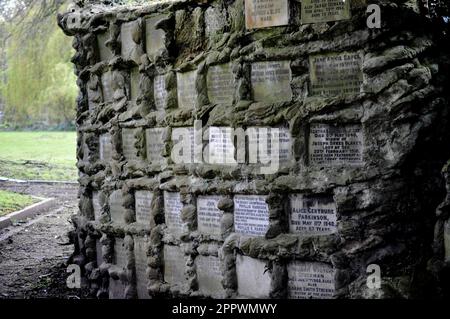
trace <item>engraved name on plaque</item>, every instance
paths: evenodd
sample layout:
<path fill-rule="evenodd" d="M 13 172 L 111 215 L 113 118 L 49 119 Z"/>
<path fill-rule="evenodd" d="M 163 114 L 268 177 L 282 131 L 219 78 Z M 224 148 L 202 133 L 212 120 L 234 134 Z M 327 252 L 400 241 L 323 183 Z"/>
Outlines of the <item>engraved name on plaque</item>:
<path fill-rule="evenodd" d="M 150 226 L 151 220 L 151 208 L 153 197 L 153 193 L 150 191 L 136 191 L 135 194 L 135 200 L 136 222 L 138 223 L 146 226 Z"/>
<path fill-rule="evenodd" d="M 251 64 L 251 79 L 253 98 L 255 101 L 268 102 L 279 102 L 290 101 L 292 100 L 291 77 L 290 61 L 272 61 L 268 62 L 255 62 Z"/>
<path fill-rule="evenodd" d="M 230 63 L 227 64 L 219 65 L 209 67 L 207 75 L 207 88 L 208 96 L 210 103 L 215 104 L 220 104 L 231 105 L 233 101 L 234 91 L 234 77 Z"/>
<path fill-rule="evenodd" d="M 111 71 L 108 71 L 101 75 L 101 80 L 103 96 L 103 101 L 104 103 L 108 103 L 113 102 L 114 97 L 114 93 L 112 85 L 113 76 Z"/>
<path fill-rule="evenodd" d="M 112 151 L 113 149 L 111 135 L 108 133 L 104 134 L 102 134 L 99 139 L 100 153 L 100 160 L 103 161 L 108 162 L 112 160 Z"/>
<path fill-rule="evenodd" d="M 245 12 L 246 28 L 251 29 L 269 27 L 276 26 L 287 25 L 289 21 L 289 15 L 288 0 L 245 0 Z"/>
<path fill-rule="evenodd" d="M 109 198 L 109 208 L 111 220 L 114 223 L 118 223 L 122 224 L 125 223 L 124 216 L 124 206 L 123 208 L 124 200 L 123 195 L 121 190 L 117 190 L 113 192 L 112 192 Z"/>
<path fill-rule="evenodd" d="M 137 160 L 139 159 L 138 154 L 137 147 L 136 149 L 137 138 L 136 134 L 138 133 L 138 129 L 127 128 L 123 128 L 122 131 L 122 149 L 124 157 L 128 160 Z"/>
<path fill-rule="evenodd" d="M 181 211 L 183 207 L 180 197 L 180 193 L 176 192 L 170 192 L 164 191 L 164 202 L 165 222 L 167 227 L 170 232 L 174 234 L 178 234 L 184 231 L 185 229 L 184 225 L 181 219 Z"/>
<path fill-rule="evenodd" d="M 319 124 L 311 124 L 310 130 L 309 147 L 309 157 L 311 165 L 337 166 L 338 165 L 359 165 L 363 164 L 363 149 L 364 139 L 362 127 L 361 125 L 345 125 L 335 126 L 327 124 Z"/>
<path fill-rule="evenodd" d="M 193 108 L 197 107 L 198 102 L 197 101 L 197 91 L 196 87 L 197 75 L 197 71 L 190 71 L 183 73 L 177 73 L 177 86 L 178 106 L 181 108 Z"/>
<path fill-rule="evenodd" d="M 166 87 L 165 76 L 163 75 L 156 75 L 154 79 L 154 98 L 155 108 L 158 110 L 163 110 L 167 108 L 168 98 L 168 93 Z"/>
<path fill-rule="evenodd" d="M 269 211 L 268 206 L 265 200 L 267 196 L 251 195 L 236 195 L 234 198 L 234 218 L 235 232 L 245 235 L 252 236 L 265 236 L 269 226 Z"/>
<path fill-rule="evenodd" d="M 152 128 L 146 130 L 146 143 L 147 159 L 153 164 L 160 164 L 164 162 L 164 158 L 162 154 L 163 154 L 165 147 L 165 136 L 167 133 L 167 128 Z"/>
<path fill-rule="evenodd" d="M 208 146 L 209 150 L 209 154 L 208 163 L 213 164 L 220 164 L 227 165 L 236 164 L 235 155 L 235 149 L 233 141 L 233 129 L 229 127 L 209 127 L 209 142 Z"/>
<path fill-rule="evenodd" d="M 350 19 L 350 1 L 334 0 L 301 0 L 301 20 L 303 24 L 316 23 L 334 21 L 345 20 Z"/>
<path fill-rule="evenodd" d="M 197 209 L 198 227 L 198 231 L 203 234 L 211 235 L 216 236 L 220 236 L 221 232 L 221 226 L 220 224 L 223 213 L 217 206 L 222 197 L 220 196 L 199 196 L 197 199 Z"/>
<path fill-rule="evenodd" d="M 332 299 L 335 290 L 334 271 L 332 266 L 326 264 L 314 262 L 303 262 L 295 261 L 288 264 L 287 271 L 288 269 L 288 297 L 291 299 Z"/>
<path fill-rule="evenodd" d="M 266 164 L 275 161 L 281 164 L 285 164 L 291 161 L 292 157 L 292 141 L 290 132 L 288 128 L 253 127 L 247 128 L 247 132 L 249 147 L 249 164 Z"/>
<path fill-rule="evenodd" d="M 202 294 L 210 296 L 220 296 L 224 294 L 224 290 L 221 282 L 222 280 L 222 274 L 220 266 L 220 261 L 218 257 L 210 256 L 197 256 L 195 260 L 199 290 Z"/>

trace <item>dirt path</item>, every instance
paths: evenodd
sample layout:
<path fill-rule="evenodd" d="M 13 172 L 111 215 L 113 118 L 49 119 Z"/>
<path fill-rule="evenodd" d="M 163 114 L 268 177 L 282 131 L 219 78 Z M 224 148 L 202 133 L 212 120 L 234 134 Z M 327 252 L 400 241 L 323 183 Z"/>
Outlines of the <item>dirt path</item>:
<path fill-rule="evenodd" d="M 65 263 L 73 250 L 73 245 L 67 245 L 68 241 L 67 232 L 71 229 L 70 216 L 77 211 L 77 185 L 60 184 L 56 185 L 46 184 L 27 184 L 1 181 L 0 189 L 9 190 L 42 197 L 53 197 L 58 199 L 54 208 L 37 216 L 28 222 L 22 223 L 0 230 L 0 298 L 78 298 L 86 296 L 86 292 L 78 290 L 69 290 L 66 286 L 65 281 L 67 276 Z"/>

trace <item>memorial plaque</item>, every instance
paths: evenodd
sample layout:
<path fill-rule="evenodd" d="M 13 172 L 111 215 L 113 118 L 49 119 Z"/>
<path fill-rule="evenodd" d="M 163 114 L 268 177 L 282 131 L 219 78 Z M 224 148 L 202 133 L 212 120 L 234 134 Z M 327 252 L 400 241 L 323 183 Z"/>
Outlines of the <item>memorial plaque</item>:
<path fill-rule="evenodd" d="M 112 154 L 113 148 L 111 136 L 109 133 L 104 134 L 100 135 L 99 141 L 100 153 L 100 159 L 101 161 L 110 162 L 112 159 Z"/>
<path fill-rule="evenodd" d="M 184 285 L 186 281 L 185 269 L 186 267 L 186 262 L 184 254 L 180 248 L 176 246 L 164 245 L 164 281 L 172 285 Z"/>
<path fill-rule="evenodd" d="M 120 279 L 116 280 L 112 279 L 114 278 L 109 278 L 109 299 L 125 299 L 125 296 L 126 284 L 121 281 Z"/>
<path fill-rule="evenodd" d="M 287 25 L 289 21 L 289 15 L 288 0 L 245 0 L 245 6 L 246 28 L 251 29 L 269 27 L 276 26 Z"/>
<path fill-rule="evenodd" d="M 167 133 L 167 128 L 152 128 L 146 130 L 146 143 L 147 159 L 153 164 L 159 164 L 164 163 L 164 159 L 163 155 L 162 155 L 165 149 L 165 136 Z"/>
<path fill-rule="evenodd" d="M 309 143 L 309 155 L 311 164 L 331 166 L 338 165 L 359 165 L 363 164 L 363 139 L 364 141 L 362 126 L 360 125 L 354 125 L 334 126 L 326 124 L 311 124 Z"/>
<path fill-rule="evenodd" d="M 123 154 L 127 160 L 137 160 L 139 159 L 138 154 L 137 147 L 136 149 L 137 138 L 136 134 L 137 135 L 139 131 L 139 129 L 123 128 L 122 131 L 122 148 Z"/>
<path fill-rule="evenodd" d="M 219 202 L 222 198 L 221 196 L 199 196 L 197 199 L 197 209 L 198 227 L 198 231 L 203 234 L 217 236 L 221 236 L 221 228 L 220 224 L 223 213 L 217 206 Z"/>
<path fill-rule="evenodd" d="M 163 110 L 167 108 L 168 98 L 168 93 L 166 88 L 165 75 L 159 75 L 154 77 L 154 100 L 155 106 L 157 110 Z"/>
<path fill-rule="evenodd" d="M 130 101 L 136 103 L 138 96 L 139 98 L 140 93 L 140 89 L 139 85 L 140 77 L 139 69 L 137 68 L 133 68 L 130 73 Z"/>
<path fill-rule="evenodd" d="M 123 208 L 124 200 L 123 195 L 121 190 L 116 190 L 110 195 L 109 200 L 109 208 L 111 220 L 114 223 L 118 223 L 122 224 L 125 223 L 124 216 L 124 206 Z"/>
<path fill-rule="evenodd" d="M 249 147 L 249 163 L 254 164 L 258 163 L 265 164 L 277 162 L 281 164 L 285 164 L 291 161 L 292 157 L 292 141 L 290 132 L 288 128 L 253 127 L 247 128 L 247 132 Z"/>
<path fill-rule="evenodd" d="M 127 258 L 127 251 L 125 245 L 124 239 L 120 238 L 116 238 L 115 240 L 114 247 L 114 265 L 118 266 L 118 267 L 126 269 L 128 263 Z"/>
<path fill-rule="evenodd" d="M 106 46 L 106 43 L 109 39 L 109 32 L 105 32 L 97 35 L 97 41 L 99 53 L 100 62 L 104 61 L 108 61 L 113 58 L 113 54 L 109 47 Z"/>
<path fill-rule="evenodd" d="M 290 299 L 332 299 L 335 289 L 334 271 L 332 266 L 323 263 L 311 262 L 301 262 L 295 261 L 288 264 L 287 271 L 288 269 L 288 295 Z"/>
<path fill-rule="evenodd" d="M 334 21 L 345 20 L 350 19 L 350 1 L 334 0 L 301 0 L 301 16 L 302 24 L 316 23 Z"/>
<path fill-rule="evenodd" d="M 271 278 L 270 274 L 266 269 L 266 263 L 260 260 L 241 255 L 237 255 L 236 260 L 236 270 L 238 290 L 238 294 L 243 297 L 260 298 L 269 298 L 271 289 Z"/>
<path fill-rule="evenodd" d="M 98 191 L 94 191 L 92 194 L 92 203 L 95 219 L 95 221 L 99 221 L 99 220 L 101 216 L 102 204 L 101 206 L 99 193 Z"/>
<path fill-rule="evenodd" d="M 150 226 L 151 220 L 151 208 L 153 197 L 153 193 L 150 191 L 136 191 L 135 194 L 135 204 L 136 218 L 136 222 L 147 226 Z"/>
<path fill-rule="evenodd" d="M 103 263 L 103 259 L 102 246 L 103 246 L 100 241 L 100 240 L 97 239 L 96 242 L 96 257 L 97 267 L 98 267 Z"/>
<path fill-rule="evenodd" d="M 233 101 L 234 91 L 234 76 L 232 70 L 231 63 L 220 65 L 210 66 L 207 73 L 207 88 L 208 96 L 210 103 L 215 104 L 220 104 L 231 105 Z"/>
<path fill-rule="evenodd" d="M 303 235 L 328 235 L 337 232 L 337 220 L 336 213 L 337 209 L 332 197 L 320 197 L 306 196 L 298 194 L 292 194 L 290 197 L 290 208 L 291 208 L 289 221 L 290 231 L 292 233 L 297 233 Z"/>
<path fill-rule="evenodd" d="M 150 299 L 148 292 L 147 287 L 149 279 L 146 272 L 148 263 L 147 258 L 148 260 L 147 253 L 147 237 L 134 237 L 134 251 L 136 274 L 136 282 L 137 294 L 139 299 Z"/>
<path fill-rule="evenodd" d="M 172 128 L 172 142 L 174 146 L 172 149 L 171 157 L 175 163 L 180 164 L 193 164 L 195 161 L 195 129 L 192 127 L 183 127 L 179 128 Z"/>
<path fill-rule="evenodd" d="M 268 102 L 283 102 L 292 100 L 292 90 L 290 85 L 291 79 L 290 61 L 271 61 L 269 62 L 256 62 L 251 64 L 251 79 L 253 98 L 255 101 Z"/>
<path fill-rule="evenodd" d="M 109 103 L 113 102 L 114 98 L 114 91 L 112 86 L 112 82 L 113 78 L 112 72 L 109 71 L 101 75 L 101 79 L 103 96 L 103 100 L 105 103 Z"/>
<path fill-rule="evenodd" d="M 140 31 L 140 26 L 138 21 L 134 21 L 130 22 L 124 23 L 121 26 L 121 32 L 120 36 L 122 45 L 121 46 L 121 54 L 124 60 L 131 60 L 137 63 L 140 63 L 140 58 L 144 52 L 140 45 L 137 42 L 136 36 Z"/>
<path fill-rule="evenodd" d="M 216 7 L 208 7 L 205 11 L 204 17 L 205 21 L 205 34 L 207 38 L 213 37 L 219 34 L 223 34 L 224 28 L 226 24 L 227 19 L 225 10 L 222 10 Z"/>
<path fill-rule="evenodd" d="M 450 219 L 446 221 L 444 227 L 444 239 L 445 255 L 445 259 L 448 263 L 450 260 Z"/>
<path fill-rule="evenodd" d="M 185 230 L 184 224 L 182 223 L 181 216 L 181 212 L 183 205 L 180 199 L 180 193 L 176 192 L 170 192 L 164 191 L 164 203 L 165 221 L 166 225 L 171 233 L 178 234 Z"/>
<path fill-rule="evenodd" d="M 165 33 L 163 30 L 156 27 L 159 22 L 168 18 L 168 15 L 160 15 L 152 17 L 145 19 L 146 43 L 146 53 L 150 60 L 154 62 L 158 56 L 162 55 L 166 48 L 165 44 L 166 38 Z"/>
<path fill-rule="evenodd" d="M 197 107 L 197 91 L 196 87 L 197 75 L 197 71 L 192 71 L 188 72 L 182 73 L 177 73 L 177 86 L 178 106 L 181 108 L 193 108 Z"/>
<path fill-rule="evenodd" d="M 198 287 L 200 292 L 205 295 L 212 296 L 221 296 L 225 294 L 225 291 L 221 283 L 222 279 L 222 274 L 220 265 L 220 261 L 218 257 L 210 256 L 197 256 L 195 261 L 197 272 Z"/>
<path fill-rule="evenodd" d="M 233 132 L 233 128 L 227 127 L 209 127 L 209 142 L 208 146 L 209 150 L 209 157 L 208 162 L 211 164 L 216 164 L 231 165 L 236 164 L 235 155 L 235 149 L 233 141 L 234 137 Z"/>
<path fill-rule="evenodd" d="M 315 55 L 309 57 L 311 92 L 312 95 L 335 96 L 349 94 L 359 94 L 361 91 L 361 86 L 363 82 L 362 63 L 362 55 L 358 52 L 346 52 L 342 53 L 332 53 L 324 55 Z"/>
<path fill-rule="evenodd" d="M 235 232 L 246 235 L 253 236 L 265 236 L 266 233 L 269 227 L 269 210 L 266 201 L 266 196 L 252 195 L 236 195 L 234 198 L 234 218 Z"/>

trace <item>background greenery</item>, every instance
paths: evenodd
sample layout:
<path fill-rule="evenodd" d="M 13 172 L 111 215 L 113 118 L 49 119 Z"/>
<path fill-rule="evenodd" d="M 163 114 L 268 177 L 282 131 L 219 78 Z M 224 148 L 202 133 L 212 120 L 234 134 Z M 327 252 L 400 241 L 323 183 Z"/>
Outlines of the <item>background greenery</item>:
<path fill-rule="evenodd" d="M 17 211 L 26 207 L 34 203 L 38 202 L 38 199 L 34 198 L 30 196 L 16 193 L 7 191 L 0 190 L 0 217 L 12 212 Z"/>

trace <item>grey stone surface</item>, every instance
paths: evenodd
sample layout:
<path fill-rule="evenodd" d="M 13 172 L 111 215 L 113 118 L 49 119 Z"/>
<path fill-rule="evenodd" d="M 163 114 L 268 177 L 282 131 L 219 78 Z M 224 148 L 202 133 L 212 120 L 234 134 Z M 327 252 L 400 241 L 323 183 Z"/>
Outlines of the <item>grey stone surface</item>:
<path fill-rule="evenodd" d="M 203 295 L 219 297 L 226 295 L 222 285 L 222 274 L 221 269 L 220 262 L 219 258 L 212 256 L 196 256 L 195 262 L 199 287 L 199 290 Z"/>
<path fill-rule="evenodd" d="M 177 286 L 181 288 L 186 284 L 185 264 L 186 264 L 185 256 L 179 247 L 166 245 L 164 247 L 164 281 L 174 286 Z"/>
<path fill-rule="evenodd" d="M 266 262 L 246 256 L 241 255 L 237 255 L 236 259 L 237 289 L 239 295 L 243 297 L 252 298 L 269 298 L 271 290 L 271 283 L 272 279 L 269 272 L 266 271 Z"/>
<path fill-rule="evenodd" d="M 136 282 L 137 294 L 139 299 L 149 299 L 150 297 L 148 293 L 147 286 L 149 280 L 147 274 L 147 263 L 148 265 L 147 256 L 147 243 L 148 237 L 134 237 L 134 254 L 135 260 L 136 278 Z"/>
<path fill-rule="evenodd" d="M 155 61 L 159 56 L 163 55 L 166 51 L 166 36 L 165 31 L 157 27 L 158 23 L 168 18 L 168 15 L 157 15 L 145 19 L 145 26 L 146 42 L 145 46 L 146 48 L 146 52 L 148 56 L 151 61 Z"/>
<path fill-rule="evenodd" d="M 141 43 L 141 36 L 140 21 L 132 21 L 131 22 L 127 22 L 121 25 L 121 31 L 120 35 L 121 41 L 121 51 L 122 57 L 126 60 L 131 60 L 136 63 L 140 63 L 140 58 L 144 52 L 143 51 Z"/>

